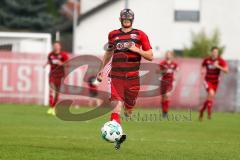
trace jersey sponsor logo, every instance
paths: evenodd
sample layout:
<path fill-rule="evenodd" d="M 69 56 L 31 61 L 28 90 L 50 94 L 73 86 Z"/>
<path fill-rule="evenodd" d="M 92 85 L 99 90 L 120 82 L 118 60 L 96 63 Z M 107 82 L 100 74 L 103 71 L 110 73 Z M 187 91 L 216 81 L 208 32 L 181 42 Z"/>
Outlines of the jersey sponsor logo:
<path fill-rule="evenodd" d="M 52 59 L 52 64 L 57 64 L 61 61 L 59 59 Z"/>
<path fill-rule="evenodd" d="M 132 39 L 137 39 L 137 35 L 136 34 L 132 34 L 130 35 Z"/>
<path fill-rule="evenodd" d="M 116 44 L 116 49 L 122 51 L 126 50 L 132 46 L 136 44 L 135 43 L 130 41 L 126 41 L 128 42 L 120 42 Z"/>
<path fill-rule="evenodd" d="M 166 73 L 173 73 L 175 71 L 171 68 L 167 69 Z"/>
<path fill-rule="evenodd" d="M 208 64 L 208 69 L 216 69 L 216 65 L 215 67 L 213 64 Z"/>

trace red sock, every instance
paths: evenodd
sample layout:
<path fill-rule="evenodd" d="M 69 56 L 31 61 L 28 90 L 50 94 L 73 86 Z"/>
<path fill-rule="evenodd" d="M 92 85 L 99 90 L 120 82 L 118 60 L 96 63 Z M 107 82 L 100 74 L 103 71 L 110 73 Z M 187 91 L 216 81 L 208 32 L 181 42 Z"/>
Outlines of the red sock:
<path fill-rule="evenodd" d="M 208 106 L 207 104 L 208 112 L 208 117 L 210 120 L 211 117 L 212 111 L 212 107 L 213 103 L 212 100 L 208 100 Z"/>
<path fill-rule="evenodd" d="M 57 103 L 59 98 L 59 95 L 56 91 L 55 96 L 53 103 L 53 107 L 55 107 L 56 103 Z"/>
<path fill-rule="evenodd" d="M 202 118 L 203 116 L 203 114 L 208 105 L 208 100 L 206 100 L 203 105 L 203 106 L 200 110 L 200 116 L 198 117 Z"/>
<path fill-rule="evenodd" d="M 52 109 L 54 106 L 54 99 L 52 95 L 50 95 L 49 98 L 49 104 Z"/>
<path fill-rule="evenodd" d="M 168 112 L 169 105 L 169 101 L 168 100 L 164 100 L 163 102 L 162 100 L 162 111 L 166 113 Z"/>
<path fill-rule="evenodd" d="M 117 113 L 112 113 L 111 116 L 111 121 L 114 120 L 120 124 L 121 124 L 120 119 L 120 115 Z"/>
<path fill-rule="evenodd" d="M 200 109 L 200 116 L 202 119 L 203 115 L 203 114 L 206 108 L 208 109 L 208 117 L 211 117 L 212 107 L 212 100 L 206 100 L 204 103 L 203 107 Z"/>

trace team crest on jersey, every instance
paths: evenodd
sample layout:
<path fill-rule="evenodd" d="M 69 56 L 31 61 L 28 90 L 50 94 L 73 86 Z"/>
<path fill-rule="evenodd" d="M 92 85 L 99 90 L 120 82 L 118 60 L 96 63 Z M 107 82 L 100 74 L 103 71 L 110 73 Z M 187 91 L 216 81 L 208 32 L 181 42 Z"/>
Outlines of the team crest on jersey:
<path fill-rule="evenodd" d="M 137 39 L 137 35 L 136 34 L 132 34 L 130 35 L 132 39 Z"/>

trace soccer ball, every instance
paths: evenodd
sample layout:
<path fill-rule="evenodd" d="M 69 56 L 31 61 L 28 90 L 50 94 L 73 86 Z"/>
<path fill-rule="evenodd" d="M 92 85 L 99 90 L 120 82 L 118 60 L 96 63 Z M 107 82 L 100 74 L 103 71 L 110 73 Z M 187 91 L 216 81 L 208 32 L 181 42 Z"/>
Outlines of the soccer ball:
<path fill-rule="evenodd" d="M 122 128 L 120 124 L 115 121 L 108 121 L 110 122 L 106 122 L 101 129 L 101 132 L 102 138 L 108 142 L 113 143 L 119 140 L 120 140 L 120 139 L 122 135 Z"/>

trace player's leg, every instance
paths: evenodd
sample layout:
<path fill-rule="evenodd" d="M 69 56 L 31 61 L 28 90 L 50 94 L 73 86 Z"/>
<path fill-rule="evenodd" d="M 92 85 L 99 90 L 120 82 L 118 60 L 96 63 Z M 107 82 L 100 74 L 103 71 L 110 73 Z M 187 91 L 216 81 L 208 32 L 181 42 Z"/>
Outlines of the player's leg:
<path fill-rule="evenodd" d="M 110 97 L 112 107 L 115 108 L 112 111 L 110 120 L 113 120 L 121 124 L 121 120 L 120 116 L 122 107 L 123 107 L 123 103 L 124 87 L 124 81 L 120 79 L 110 79 L 111 93 L 111 99 Z M 120 139 L 120 140 L 115 143 L 115 149 L 120 149 L 121 144 L 126 140 L 126 134 L 123 134 Z"/>
<path fill-rule="evenodd" d="M 206 109 L 208 104 L 208 100 L 206 100 L 201 108 L 200 107 L 199 114 L 199 120 L 202 121 L 204 113 L 204 112 Z"/>
<path fill-rule="evenodd" d="M 215 96 L 215 91 L 212 87 L 209 91 L 207 101 L 208 101 L 207 104 L 208 115 L 208 119 L 211 119 L 212 111 L 213 104 L 213 100 Z"/>
<path fill-rule="evenodd" d="M 54 84 L 54 92 L 55 90 L 54 98 L 54 102 L 53 103 L 54 107 L 52 108 L 54 108 L 53 113 L 53 115 L 57 114 L 55 112 L 55 107 L 59 100 L 59 94 L 61 87 L 62 77 L 59 78 L 55 79 Z"/>
<path fill-rule="evenodd" d="M 202 107 L 199 112 L 200 112 L 199 116 L 199 120 L 202 121 L 204 113 L 205 110 L 208 109 L 208 115 L 210 115 L 210 116 L 207 117 L 211 118 L 211 113 L 209 112 L 211 112 L 212 104 L 213 99 L 215 94 L 214 87 L 210 82 L 204 82 L 205 87 L 207 92 L 207 97 Z"/>
<path fill-rule="evenodd" d="M 135 106 L 135 104 L 131 104 L 127 102 L 124 102 L 124 114 L 125 118 L 127 121 L 131 118 L 134 106 Z"/>
<path fill-rule="evenodd" d="M 162 113 L 163 118 L 166 118 L 168 114 L 169 106 L 169 98 L 171 94 L 171 92 L 173 88 L 173 82 L 167 81 L 162 81 L 161 84 L 160 88 L 160 92 L 162 96 L 161 99 Z"/>
<path fill-rule="evenodd" d="M 129 119 L 131 117 L 133 110 L 134 107 L 136 103 L 136 99 L 137 99 L 140 88 L 140 85 L 139 78 L 135 78 L 137 79 L 127 80 L 126 87 L 124 91 L 124 114 L 126 119 Z"/>
<path fill-rule="evenodd" d="M 124 96 L 124 113 L 126 117 L 130 117 L 132 114 L 133 107 L 135 106 L 136 101 L 139 91 L 140 87 L 139 80 L 138 78 L 136 79 L 128 80 L 124 80 L 124 88 L 123 92 Z M 120 140 L 116 142 L 115 149 L 120 149 L 121 144 L 126 140 L 126 134 L 123 134 L 120 139 Z M 121 103 L 121 109 L 122 107 L 123 103 L 122 105 Z"/>
<path fill-rule="evenodd" d="M 110 119 L 113 120 L 114 120 L 120 124 L 121 122 L 120 118 L 121 110 L 122 106 L 123 108 L 123 103 L 124 87 L 124 81 L 120 79 L 114 78 L 110 79 L 109 80 L 110 90 L 111 96 L 110 94 L 111 107 L 113 108 Z"/>
<path fill-rule="evenodd" d="M 51 107 L 47 110 L 47 114 L 53 114 L 54 110 L 54 102 L 55 92 L 54 85 L 55 87 L 54 82 L 54 81 L 52 77 L 49 77 L 49 107 Z"/>
<path fill-rule="evenodd" d="M 49 90 L 49 104 L 50 108 L 53 108 L 54 106 L 54 91 L 51 87 Z"/>
<path fill-rule="evenodd" d="M 162 114 L 163 118 L 166 118 L 168 114 L 169 106 L 169 93 L 162 95 Z"/>
<path fill-rule="evenodd" d="M 53 108 L 54 96 L 54 88 L 53 90 L 54 83 L 53 85 L 54 82 L 52 77 L 49 77 L 49 105 L 52 109 Z"/>
<path fill-rule="evenodd" d="M 55 115 L 55 106 L 57 103 L 59 99 L 59 93 L 61 85 L 61 78 L 53 78 L 51 79 L 50 88 L 49 103 L 51 108 L 48 111 L 49 114 Z"/>
<path fill-rule="evenodd" d="M 55 108 L 55 106 L 57 103 L 59 99 L 59 92 L 57 91 L 56 90 L 54 96 L 54 100 L 53 105 L 54 103 L 53 108 Z"/>
<path fill-rule="evenodd" d="M 55 115 L 55 106 L 58 98 L 55 97 L 58 97 L 58 93 L 55 91 L 56 90 L 51 88 L 50 90 L 50 94 L 51 94 L 49 98 L 49 101 L 50 107 L 47 112 L 49 114 Z"/>
<path fill-rule="evenodd" d="M 112 101 L 111 104 L 114 109 L 113 110 L 111 114 L 111 116 L 110 120 L 114 120 L 120 124 L 121 124 L 121 119 L 120 114 L 121 116 L 121 110 L 123 106 L 123 102 L 121 101 Z"/>
<path fill-rule="evenodd" d="M 114 108 L 111 115 L 111 120 L 114 120 L 120 124 L 121 124 L 121 120 L 120 116 L 122 107 L 124 106 L 123 101 L 112 101 L 111 103 L 114 107 Z M 126 139 L 126 134 L 124 133 L 119 140 L 120 141 L 116 141 L 115 145 L 115 149 L 120 149 L 121 145 Z"/>

